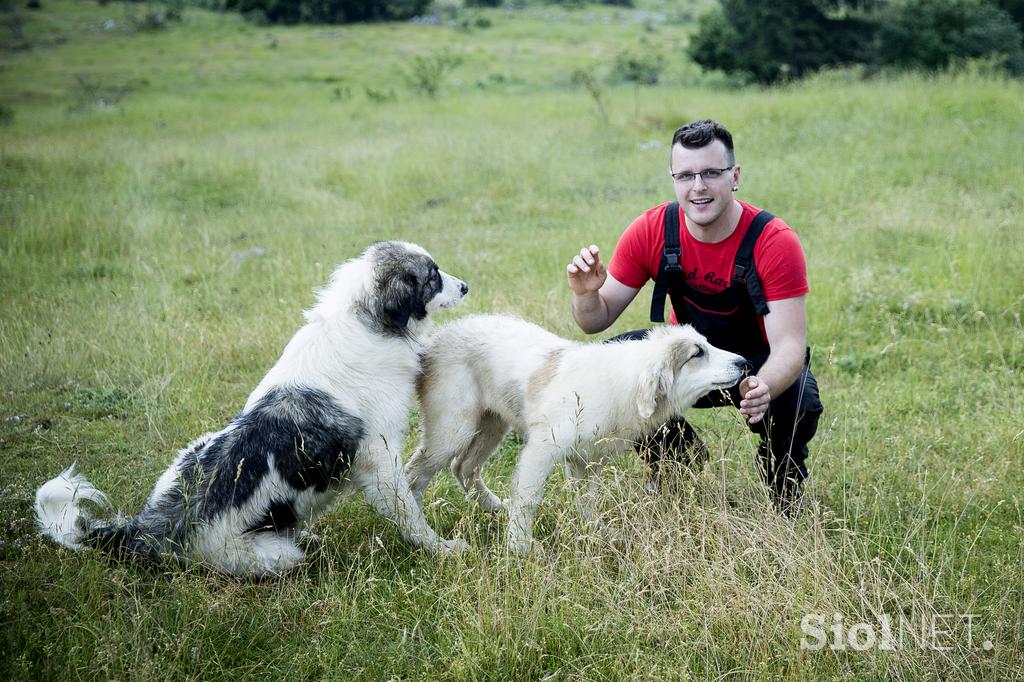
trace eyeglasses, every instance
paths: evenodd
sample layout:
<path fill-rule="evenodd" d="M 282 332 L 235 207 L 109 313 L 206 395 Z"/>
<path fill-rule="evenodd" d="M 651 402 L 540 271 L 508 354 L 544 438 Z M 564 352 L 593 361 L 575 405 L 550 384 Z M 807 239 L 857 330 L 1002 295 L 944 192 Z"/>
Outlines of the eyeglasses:
<path fill-rule="evenodd" d="M 698 175 L 704 183 L 716 180 L 722 177 L 727 171 L 731 170 L 734 166 L 729 166 L 724 168 L 708 168 L 696 173 L 688 171 L 683 171 L 676 173 L 669 173 L 675 181 L 687 184 L 693 183 Z"/>

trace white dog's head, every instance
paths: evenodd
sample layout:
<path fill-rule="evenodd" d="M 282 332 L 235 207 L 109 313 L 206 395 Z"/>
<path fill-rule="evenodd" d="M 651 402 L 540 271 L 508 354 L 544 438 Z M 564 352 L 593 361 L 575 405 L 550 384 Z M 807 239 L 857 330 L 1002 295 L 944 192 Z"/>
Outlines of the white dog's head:
<path fill-rule="evenodd" d="M 457 305 L 468 292 L 468 284 L 440 270 L 428 252 L 418 245 L 400 241 L 385 241 L 372 244 L 360 257 L 342 265 L 333 273 L 329 285 L 318 293 L 318 305 L 307 314 L 307 319 L 327 318 L 351 306 L 365 323 L 380 332 L 401 335 L 408 334 L 410 327 L 426 319 L 428 314 Z"/>
<path fill-rule="evenodd" d="M 742 377 L 747 364 L 743 357 L 715 347 L 708 343 L 705 337 L 688 325 L 680 326 L 663 326 L 652 329 L 644 341 L 653 345 L 651 364 L 641 377 L 636 406 L 642 419 L 650 419 L 661 405 L 668 409 L 667 416 L 680 416 L 701 397 L 714 390 L 733 387 Z"/>

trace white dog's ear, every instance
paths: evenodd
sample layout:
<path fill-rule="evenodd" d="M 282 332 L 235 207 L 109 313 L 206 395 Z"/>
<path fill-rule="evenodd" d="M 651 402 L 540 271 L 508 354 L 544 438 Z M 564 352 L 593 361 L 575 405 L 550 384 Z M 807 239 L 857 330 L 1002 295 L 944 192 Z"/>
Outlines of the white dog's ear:
<path fill-rule="evenodd" d="M 695 343 L 688 339 L 681 339 L 672 342 L 665 351 L 641 376 L 637 398 L 637 406 L 640 417 L 644 420 L 650 419 L 657 408 L 659 402 L 667 398 L 673 386 L 676 374 L 693 354 L 695 350 Z"/>

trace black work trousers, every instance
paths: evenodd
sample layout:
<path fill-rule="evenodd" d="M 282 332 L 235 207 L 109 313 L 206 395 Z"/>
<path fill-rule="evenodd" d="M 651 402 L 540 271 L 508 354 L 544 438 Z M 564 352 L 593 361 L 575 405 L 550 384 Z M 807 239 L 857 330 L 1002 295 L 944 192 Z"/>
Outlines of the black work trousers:
<path fill-rule="evenodd" d="M 787 513 L 791 512 L 807 476 L 808 443 L 814 436 L 823 410 L 816 381 L 810 369 L 809 353 L 797 381 L 780 395 L 774 396 L 763 419 L 755 424 L 748 424 L 749 429 L 760 436 L 757 461 L 760 476 L 771 491 L 778 507 Z M 703 466 L 709 454 L 706 447 L 690 424 L 683 419 L 668 421 L 653 433 L 638 440 L 634 446 L 646 460 L 655 476 L 659 474 L 661 461 L 666 459 L 688 465 Z M 741 397 L 737 385 L 726 391 L 716 391 L 700 399 L 693 407 L 700 409 L 732 405 L 738 407 Z M 609 341 L 645 338 L 649 330 L 635 330 L 617 336 Z M 747 358 L 752 373 L 756 374 L 768 358 L 763 356 Z"/>

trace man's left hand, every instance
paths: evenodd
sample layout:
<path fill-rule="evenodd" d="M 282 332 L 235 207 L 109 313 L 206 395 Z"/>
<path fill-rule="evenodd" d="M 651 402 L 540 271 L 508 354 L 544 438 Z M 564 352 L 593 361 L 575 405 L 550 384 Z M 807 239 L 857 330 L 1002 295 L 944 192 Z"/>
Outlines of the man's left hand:
<path fill-rule="evenodd" d="M 740 403 L 740 413 L 744 415 L 751 425 L 761 421 L 768 409 L 771 399 L 770 389 L 766 383 L 762 381 L 756 376 L 750 376 L 740 381 L 739 388 L 742 399 Z"/>

